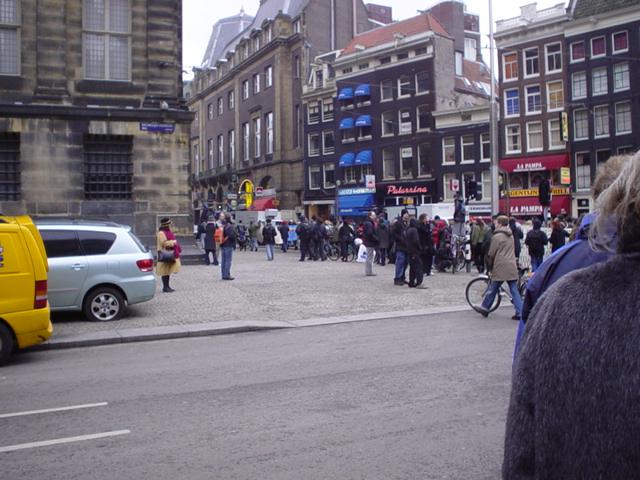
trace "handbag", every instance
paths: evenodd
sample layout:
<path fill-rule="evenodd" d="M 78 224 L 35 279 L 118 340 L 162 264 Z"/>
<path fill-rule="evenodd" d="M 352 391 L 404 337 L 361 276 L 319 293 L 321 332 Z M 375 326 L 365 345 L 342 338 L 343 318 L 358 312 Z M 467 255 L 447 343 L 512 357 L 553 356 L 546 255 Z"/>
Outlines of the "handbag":
<path fill-rule="evenodd" d="M 176 259 L 174 250 L 168 250 L 164 249 L 158 251 L 158 262 L 171 263 L 175 262 Z"/>

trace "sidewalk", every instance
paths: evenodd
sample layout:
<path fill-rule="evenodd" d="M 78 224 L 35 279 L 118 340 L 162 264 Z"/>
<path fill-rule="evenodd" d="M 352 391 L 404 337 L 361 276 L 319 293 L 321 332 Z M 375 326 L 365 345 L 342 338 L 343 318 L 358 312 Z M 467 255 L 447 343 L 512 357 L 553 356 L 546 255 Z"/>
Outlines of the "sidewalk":
<path fill-rule="evenodd" d="M 60 348 L 66 346 L 80 346 L 239 332 L 278 328 L 286 328 L 371 319 L 467 310 L 463 289 L 474 274 L 460 273 L 441 273 L 425 278 L 426 291 L 393 285 L 394 265 L 374 266 L 375 277 L 364 277 L 364 264 L 328 260 L 324 262 L 298 262 L 299 252 L 277 253 L 274 262 L 268 262 L 263 248 L 259 252 L 234 252 L 232 271 L 235 281 L 221 281 L 219 267 L 199 265 L 183 266 L 181 272 L 172 278 L 172 286 L 177 291 L 169 294 L 158 292 L 151 302 L 130 306 L 122 320 L 111 322 L 87 322 L 78 314 L 54 314 L 54 335 L 39 348 Z"/>

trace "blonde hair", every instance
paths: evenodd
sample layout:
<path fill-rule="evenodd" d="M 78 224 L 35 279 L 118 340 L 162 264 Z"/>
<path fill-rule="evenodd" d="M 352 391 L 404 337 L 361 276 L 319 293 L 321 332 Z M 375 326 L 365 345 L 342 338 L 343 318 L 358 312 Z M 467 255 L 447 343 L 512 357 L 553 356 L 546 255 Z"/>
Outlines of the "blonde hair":
<path fill-rule="evenodd" d="M 632 158 L 632 155 L 619 155 L 610 157 L 607 161 L 599 165 L 597 173 L 591 191 L 594 200 L 597 200 L 601 193 L 609 187 L 613 183 L 620 173 L 625 164 Z"/>
<path fill-rule="evenodd" d="M 598 211 L 598 216 L 591 233 L 596 240 L 596 244 L 611 250 L 613 241 L 612 229 L 617 232 L 617 250 L 621 253 L 640 252 L 640 152 L 631 157 L 627 157 L 622 161 L 623 165 L 621 171 L 610 186 L 600 193 L 596 201 L 596 207 Z"/>

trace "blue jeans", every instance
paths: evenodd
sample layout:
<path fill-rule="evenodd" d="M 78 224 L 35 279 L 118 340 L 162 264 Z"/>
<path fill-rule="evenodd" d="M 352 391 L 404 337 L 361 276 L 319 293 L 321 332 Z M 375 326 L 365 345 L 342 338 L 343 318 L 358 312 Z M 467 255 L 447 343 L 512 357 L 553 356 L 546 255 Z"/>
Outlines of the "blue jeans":
<path fill-rule="evenodd" d="M 266 252 L 267 256 L 267 260 L 272 261 L 274 257 L 274 245 L 272 244 L 265 244 Z"/>
<path fill-rule="evenodd" d="M 395 275 L 394 280 L 400 280 L 405 281 L 405 275 L 407 264 L 407 256 L 406 252 L 402 251 L 396 251 L 395 264 Z"/>
<path fill-rule="evenodd" d="M 258 241 L 256 237 L 251 237 L 250 239 L 251 247 L 251 251 L 258 251 Z"/>
<path fill-rule="evenodd" d="M 222 246 L 221 249 L 221 273 L 222 279 L 231 278 L 231 267 L 233 251 L 233 246 Z"/>
<path fill-rule="evenodd" d="M 534 273 L 540 266 L 543 262 L 543 257 L 538 257 L 532 256 L 531 259 L 531 272 Z"/>
<path fill-rule="evenodd" d="M 512 296 L 512 300 L 517 316 L 521 318 L 522 308 L 522 300 L 518 288 L 518 283 L 515 279 L 507 282 Z M 503 282 L 501 281 L 492 281 L 482 303 L 482 307 L 489 311 Z"/>

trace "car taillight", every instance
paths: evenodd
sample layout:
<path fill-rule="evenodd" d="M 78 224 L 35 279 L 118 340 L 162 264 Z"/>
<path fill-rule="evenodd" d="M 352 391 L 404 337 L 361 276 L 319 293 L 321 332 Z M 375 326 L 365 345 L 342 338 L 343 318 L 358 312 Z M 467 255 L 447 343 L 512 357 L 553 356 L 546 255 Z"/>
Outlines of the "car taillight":
<path fill-rule="evenodd" d="M 138 260 L 136 263 L 139 269 L 143 272 L 152 272 L 153 270 L 154 263 L 153 259 L 144 259 L 142 260 Z"/>
<path fill-rule="evenodd" d="M 47 296 L 48 288 L 46 279 L 41 281 L 36 281 L 35 284 L 34 309 L 39 309 L 46 308 L 48 299 Z"/>

